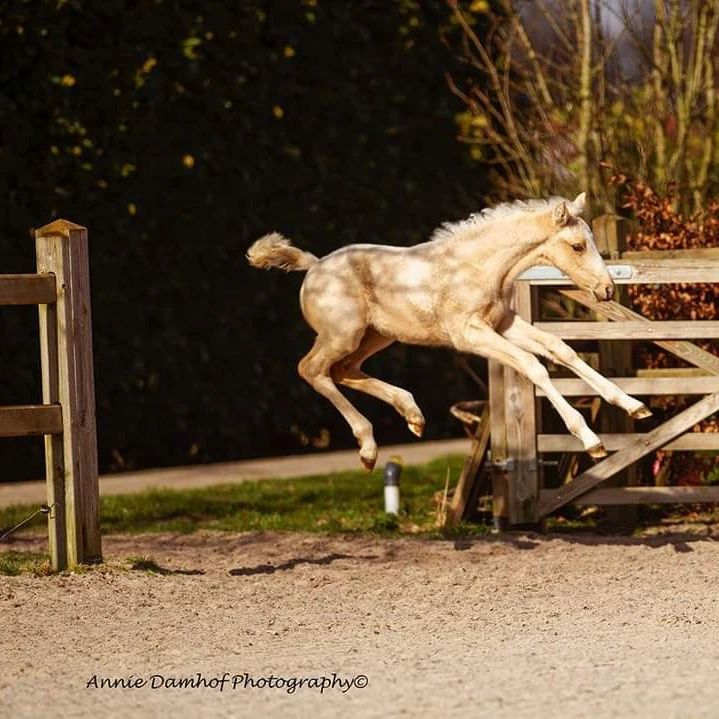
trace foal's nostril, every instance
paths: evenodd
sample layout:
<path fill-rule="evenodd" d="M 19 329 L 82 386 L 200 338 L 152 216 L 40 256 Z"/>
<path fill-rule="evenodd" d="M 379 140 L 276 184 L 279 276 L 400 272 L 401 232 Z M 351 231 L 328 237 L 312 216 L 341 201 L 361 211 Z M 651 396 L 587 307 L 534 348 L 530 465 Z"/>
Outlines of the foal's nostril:
<path fill-rule="evenodd" d="M 614 284 L 611 280 L 606 283 L 599 283 L 595 286 L 594 291 L 595 297 L 600 301 L 607 301 L 613 299 L 614 289 Z"/>

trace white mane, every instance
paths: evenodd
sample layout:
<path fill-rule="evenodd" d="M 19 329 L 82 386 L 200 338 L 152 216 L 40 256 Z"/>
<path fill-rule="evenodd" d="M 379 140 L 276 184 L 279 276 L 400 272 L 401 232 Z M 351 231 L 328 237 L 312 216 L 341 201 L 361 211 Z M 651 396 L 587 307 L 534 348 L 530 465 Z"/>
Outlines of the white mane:
<path fill-rule="evenodd" d="M 552 197 L 548 199 L 540 199 L 520 200 L 503 203 L 491 208 L 486 208 L 477 213 L 473 213 L 466 219 L 454 222 L 446 222 L 436 229 L 432 235 L 431 240 L 440 240 L 452 238 L 483 225 L 499 220 L 504 220 L 516 215 L 550 209 L 560 202 L 566 200 L 560 197 Z"/>

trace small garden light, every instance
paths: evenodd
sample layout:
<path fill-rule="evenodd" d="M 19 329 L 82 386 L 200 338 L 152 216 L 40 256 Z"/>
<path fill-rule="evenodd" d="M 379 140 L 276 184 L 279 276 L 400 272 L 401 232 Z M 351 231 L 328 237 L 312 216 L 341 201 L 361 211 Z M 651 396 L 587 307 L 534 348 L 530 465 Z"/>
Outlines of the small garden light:
<path fill-rule="evenodd" d="M 384 496 L 385 512 L 389 514 L 398 515 L 400 504 L 400 480 L 402 468 L 402 463 L 401 458 L 394 456 L 386 463 L 384 471 Z"/>

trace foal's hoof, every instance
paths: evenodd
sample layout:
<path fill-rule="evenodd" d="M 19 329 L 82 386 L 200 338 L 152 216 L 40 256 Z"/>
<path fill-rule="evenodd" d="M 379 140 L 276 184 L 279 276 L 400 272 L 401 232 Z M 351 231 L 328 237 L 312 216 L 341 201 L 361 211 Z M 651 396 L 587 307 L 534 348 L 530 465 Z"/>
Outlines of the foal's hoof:
<path fill-rule="evenodd" d="M 370 449 L 364 450 L 360 450 L 360 459 L 364 467 L 368 471 L 372 471 L 375 465 L 377 460 L 378 452 L 376 447 Z"/>
<path fill-rule="evenodd" d="M 599 459 L 607 456 L 607 452 L 604 446 L 600 443 L 586 449 L 587 453 L 594 459 Z"/>
<path fill-rule="evenodd" d="M 652 416 L 652 412 L 642 403 L 639 407 L 629 413 L 629 416 L 634 419 L 643 419 Z"/>
<path fill-rule="evenodd" d="M 420 413 L 418 416 L 414 415 L 407 419 L 407 424 L 409 429 L 412 433 L 418 437 L 422 437 L 425 427 L 425 419 Z"/>

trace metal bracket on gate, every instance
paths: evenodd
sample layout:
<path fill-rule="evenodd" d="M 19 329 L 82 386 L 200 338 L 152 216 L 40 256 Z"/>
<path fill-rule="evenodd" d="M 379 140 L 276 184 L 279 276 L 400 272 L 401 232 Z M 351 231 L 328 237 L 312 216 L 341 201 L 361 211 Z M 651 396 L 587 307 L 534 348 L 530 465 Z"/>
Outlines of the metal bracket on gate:
<path fill-rule="evenodd" d="M 510 473 L 514 471 L 516 466 L 516 461 L 512 458 L 508 458 L 506 459 L 501 459 L 491 460 L 493 468 L 497 471 L 509 472 Z"/>

